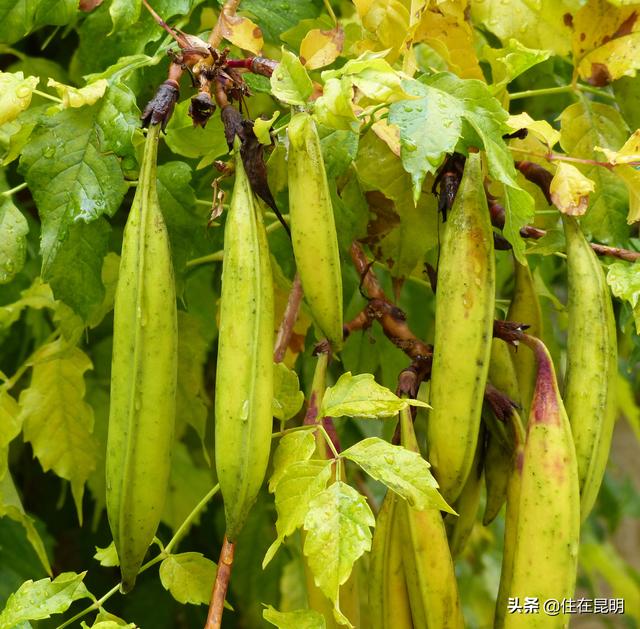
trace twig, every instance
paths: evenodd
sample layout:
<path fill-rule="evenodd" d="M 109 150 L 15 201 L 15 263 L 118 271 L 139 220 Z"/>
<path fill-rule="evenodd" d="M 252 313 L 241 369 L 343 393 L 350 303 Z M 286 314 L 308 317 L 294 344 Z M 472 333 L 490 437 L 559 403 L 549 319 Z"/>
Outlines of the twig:
<path fill-rule="evenodd" d="M 235 16 L 235 14 L 240 3 L 240 0 L 226 0 L 226 1 L 221 10 L 217 21 L 209 37 L 208 41 L 211 47 L 217 49 L 220 45 L 223 39 L 223 16 L 227 18 Z"/>
<path fill-rule="evenodd" d="M 287 305 L 281 322 L 278 331 L 274 351 L 273 362 L 280 362 L 283 360 L 292 335 L 294 326 L 297 320 L 299 310 L 303 294 L 302 287 L 298 273 L 296 273 L 289 295 Z"/>
<path fill-rule="evenodd" d="M 20 184 L 11 189 L 0 192 L 0 197 L 9 197 L 13 195 L 14 194 L 19 192 L 27 187 L 27 184 L 28 183 L 24 182 Z"/>
<path fill-rule="evenodd" d="M 205 625 L 205 629 L 220 629 L 221 625 L 223 609 L 230 578 L 234 558 L 235 546 L 235 542 L 230 542 L 225 535 L 221 549 L 217 572 L 207 619 Z"/>

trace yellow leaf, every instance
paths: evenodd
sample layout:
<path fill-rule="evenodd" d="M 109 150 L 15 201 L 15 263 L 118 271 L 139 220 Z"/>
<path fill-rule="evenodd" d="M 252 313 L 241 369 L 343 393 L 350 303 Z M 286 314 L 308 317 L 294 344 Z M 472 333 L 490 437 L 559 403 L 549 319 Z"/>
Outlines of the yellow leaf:
<path fill-rule="evenodd" d="M 33 76 L 29 76 L 25 78 L 22 72 L 10 73 L 0 72 L 0 124 L 12 121 L 23 111 L 29 107 L 31 100 L 33 91 L 39 82 L 39 78 Z"/>
<path fill-rule="evenodd" d="M 545 144 L 550 151 L 560 138 L 560 132 L 552 127 L 546 120 L 534 120 L 528 113 L 524 112 L 520 114 L 510 116 L 507 122 L 508 126 L 514 131 L 521 129 L 527 129 L 530 133 Z"/>
<path fill-rule="evenodd" d="M 271 138 L 270 131 L 273 124 L 278 117 L 280 113 L 277 109 L 273 114 L 270 119 L 265 119 L 260 117 L 255 120 L 253 129 L 256 136 L 261 144 L 269 146 L 273 143 Z"/>
<path fill-rule="evenodd" d="M 50 78 L 47 85 L 55 88 L 63 102 L 63 108 L 78 108 L 87 105 L 91 105 L 98 101 L 104 94 L 108 86 L 108 81 L 105 79 L 100 79 L 81 88 L 76 88 L 58 82 Z"/>
<path fill-rule="evenodd" d="M 625 143 L 620 150 L 616 151 L 611 150 L 605 147 L 596 146 L 595 149 L 604 153 L 611 164 L 627 164 L 636 162 L 640 163 L 640 128 L 633 133 Z"/>
<path fill-rule="evenodd" d="M 595 187 L 594 182 L 585 176 L 574 166 L 564 163 L 560 163 L 552 180 L 550 186 L 551 197 L 554 204 L 560 211 L 568 215 L 574 216 L 583 215 L 586 211 L 588 205 L 589 193 L 594 191 Z"/>
<path fill-rule="evenodd" d="M 234 15 L 230 15 L 223 10 L 220 15 L 221 30 L 223 37 L 238 47 L 256 54 L 260 53 L 264 44 L 262 33 L 259 27 L 248 18 Z"/>
<path fill-rule="evenodd" d="M 300 58 L 307 69 L 316 69 L 331 64 L 339 56 L 342 51 L 344 42 L 344 32 L 338 25 L 332 30 L 311 29 L 305 36 L 301 43 L 300 50 Z"/>
<path fill-rule="evenodd" d="M 400 138 L 400 129 L 395 125 L 390 125 L 385 118 L 374 123 L 371 128 L 374 133 L 382 140 L 397 157 L 400 157 L 401 153 Z"/>
<path fill-rule="evenodd" d="M 628 165 L 622 165 L 614 167 L 614 173 L 623 180 L 628 190 L 629 196 L 629 209 L 627 217 L 627 223 L 631 224 L 640 220 L 640 171 Z"/>
<path fill-rule="evenodd" d="M 631 6 L 614 8 L 605 0 L 591 0 L 576 13 L 573 19 L 573 46 L 574 64 L 577 68 L 580 77 L 593 85 L 603 86 L 622 76 L 634 76 L 640 65 L 640 26 L 638 6 Z"/>
<path fill-rule="evenodd" d="M 387 59 L 391 64 L 397 59 L 401 51 L 410 26 L 410 17 L 409 12 L 401 0 L 353 0 L 364 27 L 368 33 L 367 37 L 355 45 L 356 52 L 362 52 L 366 50 L 385 50 Z"/>

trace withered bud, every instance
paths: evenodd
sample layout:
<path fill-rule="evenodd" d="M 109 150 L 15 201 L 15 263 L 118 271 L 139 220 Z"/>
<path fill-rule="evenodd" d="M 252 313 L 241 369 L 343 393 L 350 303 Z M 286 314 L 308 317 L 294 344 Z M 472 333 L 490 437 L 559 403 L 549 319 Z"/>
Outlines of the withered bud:
<path fill-rule="evenodd" d="M 146 128 L 152 125 L 161 124 L 163 132 L 172 114 L 176 103 L 179 97 L 179 88 L 176 81 L 169 79 L 160 85 L 155 95 L 145 108 L 141 116 L 142 126 Z"/>
<path fill-rule="evenodd" d="M 196 96 L 191 99 L 188 115 L 192 118 L 194 126 L 199 126 L 204 128 L 209 119 L 214 112 L 216 108 L 215 104 L 212 101 L 210 95 L 206 92 L 199 92 Z"/>

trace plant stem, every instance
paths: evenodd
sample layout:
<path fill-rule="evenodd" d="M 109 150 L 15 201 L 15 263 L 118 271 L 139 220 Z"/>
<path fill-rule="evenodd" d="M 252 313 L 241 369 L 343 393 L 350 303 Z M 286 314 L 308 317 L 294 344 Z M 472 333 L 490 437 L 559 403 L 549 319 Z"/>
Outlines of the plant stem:
<path fill-rule="evenodd" d="M 601 161 L 585 158 L 579 158 L 553 152 L 545 153 L 538 153 L 517 147 L 509 146 L 509 149 L 514 152 L 528 155 L 549 161 L 559 161 L 589 165 L 601 166 L 610 170 L 616 165 L 606 161 Z M 640 164 L 640 162 L 629 162 L 624 165 L 636 166 Z"/>
<path fill-rule="evenodd" d="M 222 16 L 231 17 L 235 16 L 235 14 L 240 3 L 240 0 L 226 0 L 221 10 L 216 23 L 210 34 L 208 42 L 212 48 L 217 49 L 220 45 L 223 39 L 222 24 Z"/>
<path fill-rule="evenodd" d="M 335 25 L 337 25 L 337 18 L 331 6 L 330 0 L 323 0 L 324 5 L 330 16 Z"/>
<path fill-rule="evenodd" d="M 235 549 L 235 542 L 230 542 L 225 535 L 219 559 L 217 572 L 207 619 L 204 629 L 220 629 L 224 604 L 232 569 Z"/>
<path fill-rule="evenodd" d="M 296 273 L 292 285 L 283 317 L 278 330 L 274 351 L 273 361 L 277 363 L 283 360 L 293 332 L 293 329 L 297 320 L 300 306 L 303 295 L 303 291 L 300 279 L 298 273 Z"/>
<path fill-rule="evenodd" d="M 57 97 L 45 92 L 35 89 L 34 88 L 33 93 L 34 94 L 35 94 L 52 101 L 58 104 L 62 104 L 63 100 Z"/>
<path fill-rule="evenodd" d="M 27 184 L 28 183 L 24 182 L 20 184 L 11 189 L 4 191 L 0 193 L 0 196 L 5 197 L 9 197 L 18 192 L 19 192 L 27 187 Z"/>
<path fill-rule="evenodd" d="M 519 92 L 510 93 L 509 96 L 510 100 L 514 100 L 531 97 L 545 96 L 579 91 L 591 93 L 608 99 L 615 100 L 613 95 L 591 86 L 577 84 L 575 85 L 569 85 L 545 88 L 527 90 Z"/>

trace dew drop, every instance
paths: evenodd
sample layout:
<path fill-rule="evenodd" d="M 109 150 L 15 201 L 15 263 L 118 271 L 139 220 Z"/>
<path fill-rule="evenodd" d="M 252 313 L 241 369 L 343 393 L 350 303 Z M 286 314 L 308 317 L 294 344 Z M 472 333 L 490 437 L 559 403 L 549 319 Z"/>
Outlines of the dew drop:
<path fill-rule="evenodd" d="M 243 403 L 240 415 L 240 419 L 244 422 L 248 421 L 249 412 L 249 408 L 250 404 L 248 399 L 245 399 Z"/>

